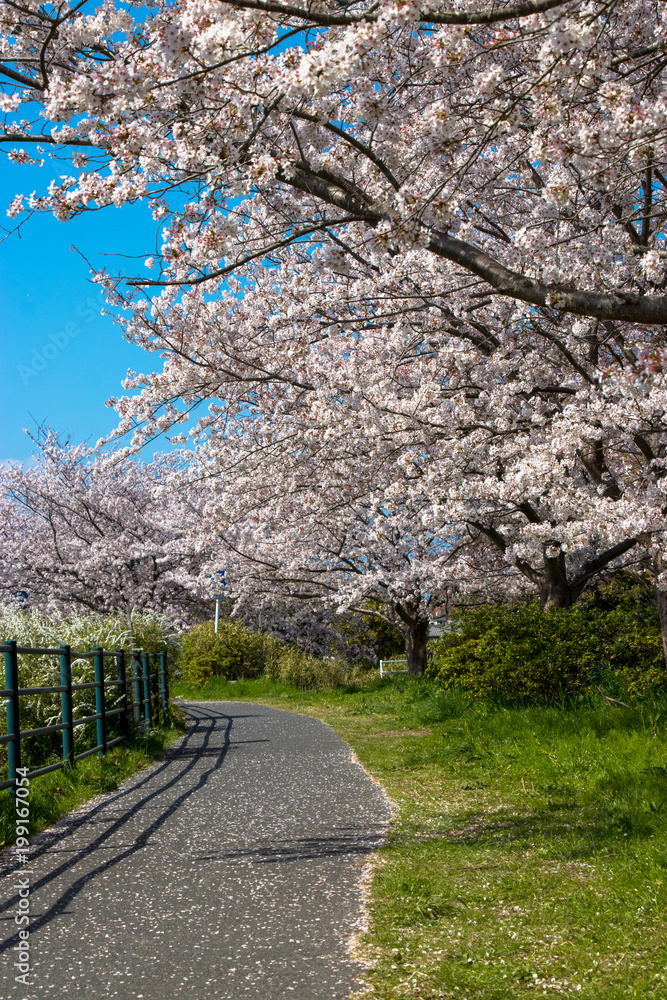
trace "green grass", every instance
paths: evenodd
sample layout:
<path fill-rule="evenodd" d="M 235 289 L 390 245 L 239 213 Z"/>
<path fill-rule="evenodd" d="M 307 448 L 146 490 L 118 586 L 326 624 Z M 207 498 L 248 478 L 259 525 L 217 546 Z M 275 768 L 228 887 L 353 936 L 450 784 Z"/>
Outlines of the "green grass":
<path fill-rule="evenodd" d="M 399 806 L 387 844 L 379 853 L 371 893 L 370 928 L 359 941 L 359 951 L 374 962 L 361 995 L 378 1000 L 447 998 L 451 1000 L 510 1000 L 540 996 L 576 996 L 588 1000 L 666 1000 L 667 987 L 667 694 L 653 694 L 633 710 L 609 705 L 598 696 L 560 707 L 513 707 L 440 692 L 434 684 L 397 679 L 329 692 L 304 693 L 262 679 L 231 684 L 217 679 L 195 693 L 177 685 L 175 692 L 186 697 L 251 700 L 316 716 L 331 724 L 353 747 L 363 763 Z"/>
<path fill-rule="evenodd" d="M 258 700 L 262 698 L 295 699 L 300 702 L 304 694 L 307 699 L 311 694 L 317 700 L 324 692 L 301 692 L 298 688 L 287 685 L 277 680 L 262 676 L 258 678 L 229 681 L 222 677 L 214 677 L 203 686 L 193 687 L 182 681 L 172 682 L 170 686 L 171 697 L 193 700 Z"/>
<path fill-rule="evenodd" d="M 180 737 L 185 729 L 180 712 L 176 711 L 170 724 L 134 736 L 129 742 L 113 747 L 104 757 L 91 756 L 80 761 L 70 768 L 65 768 L 34 778 L 30 784 L 30 814 L 29 821 L 30 835 L 39 833 L 98 794 L 115 790 L 122 781 L 161 757 L 166 749 Z M 8 789 L 0 791 L 0 847 L 15 842 L 16 823 L 15 802 Z"/>

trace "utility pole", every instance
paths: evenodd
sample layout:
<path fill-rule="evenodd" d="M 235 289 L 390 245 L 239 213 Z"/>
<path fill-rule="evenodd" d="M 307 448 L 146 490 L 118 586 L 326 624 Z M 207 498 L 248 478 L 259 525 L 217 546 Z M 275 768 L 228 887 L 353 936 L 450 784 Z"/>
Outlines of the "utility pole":
<path fill-rule="evenodd" d="M 214 629 L 216 635 L 219 629 L 219 623 L 220 601 L 224 598 L 224 593 L 217 593 L 215 596 L 215 624 Z M 219 570 L 216 574 L 219 580 L 220 587 L 226 587 L 225 570 Z"/>

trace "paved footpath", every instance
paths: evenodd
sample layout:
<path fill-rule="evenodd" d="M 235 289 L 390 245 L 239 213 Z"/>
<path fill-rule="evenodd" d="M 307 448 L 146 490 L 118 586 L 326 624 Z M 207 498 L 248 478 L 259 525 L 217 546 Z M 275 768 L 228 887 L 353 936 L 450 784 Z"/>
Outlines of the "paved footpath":
<path fill-rule="evenodd" d="M 355 991 L 362 966 L 351 958 L 346 947 L 363 910 L 359 883 L 365 861 L 384 835 L 390 811 L 385 795 L 354 760 L 349 747 L 328 726 L 312 718 L 240 702 L 209 702 L 184 705 L 194 723 L 182 741 L 163 760 L 57 825 L 32 846 L 30 864 L 30 986 L 15 983 L 17 893 L 13 888 L 19 875 L 7 853 L 2 859 L 0 997 L 21 1000 L 44 998 L 99 1000 L 175 1000 L 184 996 L 213 1000 L 342 1000 Z"/>

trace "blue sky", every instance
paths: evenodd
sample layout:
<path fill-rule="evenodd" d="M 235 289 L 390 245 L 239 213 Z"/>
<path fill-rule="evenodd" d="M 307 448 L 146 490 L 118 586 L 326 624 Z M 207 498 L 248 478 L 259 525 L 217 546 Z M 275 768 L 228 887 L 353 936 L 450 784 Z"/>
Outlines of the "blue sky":
<path fill-rule="evenodd" d="M 112 318 L 100 315 L 106 303 L 97 286 L 90 283 L 87 263 L 71 248 L 73 244 L 97 267 L 106 265 L 113 274 L 121 265 L 112 258 L 101 257 L 101 253 L 140 255 L 137 261 L 124 262 L 128 270 L 143 272 L 143 260 L 155 244 L 155 226 L 146 203 L 117 209 L 107 209 L 64 224 L 47 215 L 33 216 L 22 228 L 20 239 L 16 234 L 0 243 L 0 345 L 3 377 L 0 395 L 0 460 L 30 460 L 32 445 L 22 429 L 44 422 L 79 441 L 86 440 L 92 444 L 116 425 L 115 412 L 104 405 L 109 396 L 122 394 L 121 382 L 129 368 L 137 371 L 156 370 L 159 359 L 126 342 Z M 0 156 L 0 226 L 12 228 L 5 211 L 14 194 L 45 190 L 55 173 L 48 161 L 44 169 L 15 165 Z M 57 173 L 65 172 L 59 163 Z"/>

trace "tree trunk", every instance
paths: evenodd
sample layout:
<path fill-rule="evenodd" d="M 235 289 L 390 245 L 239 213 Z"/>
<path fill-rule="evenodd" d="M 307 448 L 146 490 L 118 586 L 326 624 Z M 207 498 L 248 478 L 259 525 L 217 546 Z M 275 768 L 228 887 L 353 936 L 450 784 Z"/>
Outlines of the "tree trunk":
<path fill-rule="evenodd" d="M 667 665 L 667 590 L 662 589 L 656 584 L 656 593 L 659 615 L 661 630 L 664 657 Z M 665 569 L 665 558 L 659 553 L 653 557 L 653 563 L 656 579 Z"/>
<path fill-rule="evenodd" d="M 663 590 L 657 589 L 657 599 L 662 637 L 663 651 L 666 663 L 667 665 L 667 591 Z"/>
<path fill-rule="evenodd" d="M 556 558 L 544 556 L 544 573 L 540 588 L 540 603 L 545 608 L 553 607 L 561 609 L 570 607 L 573 602 L 573 595 L 567 579 L 567 573 L 564 554 L 561 552 Z"/>
<path fill-rule="evenodd" d="M 418 619 L 408 627 L 406 634 L 406 651 L 408 676 L 415 677 L 423 677 L 427 663 L 427 644 L 428 622 L 422 619 Z"/>

